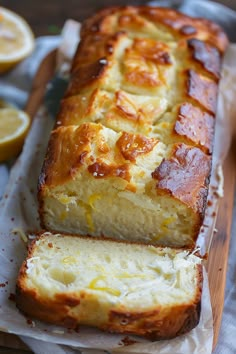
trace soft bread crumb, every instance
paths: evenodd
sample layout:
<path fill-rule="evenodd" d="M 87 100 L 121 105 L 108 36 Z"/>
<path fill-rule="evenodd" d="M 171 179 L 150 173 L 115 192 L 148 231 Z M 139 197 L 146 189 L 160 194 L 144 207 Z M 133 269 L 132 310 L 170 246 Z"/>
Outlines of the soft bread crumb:
<path fill-rule="evenodd" d="M 180 251 L 168 248 L 158 248 L 148 245 L 129 244 L 83 237 L 79 237 L 67 235 L 60 236 L 47 233 L 42 235 L 34 242 L 25 265 L 21 270 L 17 285 L 17 304 L 27 315 L 41 319 L 45 321 L 65 325 L 63 318 L 70 317 L 70 322 L 75 327 L 80 324 L 86 324 L 117 332 L 129 332 L 148 336 L 160 330 L 159 325 L 163 322 L 163 329 L 171 321 L 173 329 L 168 328 L 165 336 L 173 336 L 173 332 L 189 316 L 193 316 L 198 320 L 197 306 L 201 297 L 201 259 L 185 250 Z M 50 242 L 54 247 L 47 247 Z M 172 312 L 176 312 L 177 317 L 173 316 Z M 28 305 L 28 295 L 31 299 Z"/>

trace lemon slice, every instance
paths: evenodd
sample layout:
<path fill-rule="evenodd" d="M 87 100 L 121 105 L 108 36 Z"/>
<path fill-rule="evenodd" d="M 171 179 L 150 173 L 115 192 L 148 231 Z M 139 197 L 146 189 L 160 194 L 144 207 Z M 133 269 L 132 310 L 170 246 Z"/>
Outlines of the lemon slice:
<path fill-rule="evenodd" d="M 0 73 L 4 72 L 11 68 L 31 53 L 34 47 L 34 37 L 32 32 L 29 26 L 23 18 L 12 12 L 0 6 Z"/>
<path fill-rule="evenodd" d="M 0 162 L 5 161 L 17 155 L 21 150 L 27 133 L 30 125 L 30 119 L 28 115 L 23 111 L 13 108 L 2 108 L 0 111 Z"/>

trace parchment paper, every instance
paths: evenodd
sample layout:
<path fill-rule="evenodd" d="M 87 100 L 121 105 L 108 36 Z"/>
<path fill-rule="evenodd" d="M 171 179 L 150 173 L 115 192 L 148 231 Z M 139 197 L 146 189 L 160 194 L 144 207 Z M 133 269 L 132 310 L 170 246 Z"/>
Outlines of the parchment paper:
<path fill-rule="evenodd" d="M 29 336 L 46 341 L 65 344 L 75 346 L 110 350 L 116 348 L 120 350 L 126 336 L 106 334 L 98 330 L 89 328 L 81 327 L 79 333 L 68 331 L 60 327 L 46 325 L 39 322 L 28 320 L 16 309 L 14 301 L 11 301 L 12 296 L 15 292 L 15 286 L 17 274 L 20 266 L 26 254 L 26 244 L 21 235 L 21 230 L 26 231 L 40 229 L 37 211 L 37 202 L 36 198 L 37 180 L 40 171 L 42 160 L 44 157 L 47 140 L 53 122 L 47 115 L 44 109 L 42 108 L 36 117 L 29 135 L 26 142 L 23 153 L 13 169 L 8 187 L 3 201 L 1 207 L 0 228 L 1 226 L 0 239 L 1 248 L 0 251 L 0 281 L 1 285 L 0 290 L 0 330 L 21 335 Z M 192 353 L 200 353 L 199 348 L 204 346 L 203 354 L 211 353 L 212 335 L 212 325 L 211 310 L 207 282 L 207 277 L 205 277 L 205 282 L 202 307 L 202 314 L 200 324 L 190 333 L 169 342 L 164 341 L 158 342 L 153 342 L 132 336 L 129 336 L 129 341 L 134 341 L 140 343 L 125 347 L 125 352 L 150 353 L 156 353 L 158 349 L 160 353 L 173 353 L 174 348 L 176 353 L 189 353 L 189 345 L 193 348 Z"/>
<path fill-rule="evenodd" d="M 22 154 L 12 170 L 9 183 L 4 197 L 0 205 L 1 214 L 0 221 L 0 330 L 30 337 L 53 343 L 59 343 L 82 348 L 88 348 L 105 349 L 114 352 L 153 353 L 170 354 L 174 353 L 185 354 L 211 353 L 213 332 L 212 325 L 212 317 L 208 287 L 207 276 L 204 276 L 204 282 L 201 317 L 199 325 L 189 333 L 171 341 L 150 342 L 150 341 L 132 336 L 128 336 L 130 341 L 135 341 L 136 343 L 123 348 L 125 335 L 113 335 L 104 333 L 98 330 L 82 326 L 79 333 L 69 331 L 62 328 L 28 320 L 16 309 L 14 301 L 15 283 L 19 268 L 26 254 L 26 244 L 21 235 L 22 231 L 39 230 L 39 223 L 37 211 L 37 200 L 36 196 L 37 180 L 45 153 L 48 138 L 53 122 L 46 112 L 45 107 L 41 107 L 34 121 Z M 222 188 L 218 184 L 222 182 L 221 167 L 222 161 L 227 152 L 230 134 L 232 130 L 231 119 L 234 113 L 234 103 L 236 88 L 236 47 L 231 45 L 225 59 L 223 74 L 220 90 L 215 145 L 215 157 L 209 198 L 213 201 L 214 212 L 217 208 L 217 203 L 222 192 Z M 215 218 L 212 215 L 212 209 L 208 207 L 207 214 L 208 219 L 204 220 L 204 225 L 210 225 L 204 227 L 199 238 L 199 244 L 203 253 L 208 249 L 213 232 Z"/>

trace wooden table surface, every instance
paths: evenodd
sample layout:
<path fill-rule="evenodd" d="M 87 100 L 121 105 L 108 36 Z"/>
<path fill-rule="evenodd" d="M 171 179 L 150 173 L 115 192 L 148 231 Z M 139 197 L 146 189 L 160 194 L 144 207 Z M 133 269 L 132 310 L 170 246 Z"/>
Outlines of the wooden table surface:
<path fill-rule="evenodd" d="M 97 10 L 106 6 L 134 4 L 138 5 L 145 4 L 145 1 L 129 0 L 70 0 L 61 1 L 55 0 L 42 1 L 22 0 L 1 0 L 0 5 L 18 13 L 19 14 L 24 17 L 31 27 L 36 37 L 43 35 L 58 34 L 63 26 L 66 19 L 70 18 L 81 21 L 91 15 Z M 16 337 L 6 334 L 0 332 L 0 354 L 25 354 L 29 353 L 29 349 Z M 213 0 L 222 3 L 235 10 L 236 10 L 236 0 Z"/>

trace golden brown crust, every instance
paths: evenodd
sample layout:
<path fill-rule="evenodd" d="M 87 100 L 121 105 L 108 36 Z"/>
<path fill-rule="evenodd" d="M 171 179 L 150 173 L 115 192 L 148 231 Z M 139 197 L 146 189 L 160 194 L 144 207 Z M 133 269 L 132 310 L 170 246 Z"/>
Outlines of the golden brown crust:
<path fill-rule="evenodd" d="M 157 23 L 161 22 L 160 23 L 172 30 L 174 34 L 180 37 L 191 38 L 197 38 L 208 42 L 219 49 L 223 53 L 228 43 L 227 37 L 223 31 L 220 26 L 208 20 L 201 18 L 192 18 L 176 11 L 164 8 L 153 10 L 149 8 L 144 8 L 144 14 L 150 18 Z"/>
<path fill-rule="evenodd" d="M 67 97 L 75 95 L 79 93 L 87 86 L 93 86 L 94 83 L 99 83 L 106 75 L 108 67 L 108 63 L 105 58 L 100 60 L 100 61 L 89 64 L 78 68 L 75 75 L 73 75 L 69 84 L 68 90 L 67 91 L 65 97 Z"/>
<path fill-rule="evenodd" d="M 156 308 L 148 312 L 128 312 L 121 308 L 120 310 L 114 309 L 110 310 L 108 322 L 99 328 L 112 333 L 119 333 L 139 335 L 153 340 L 170 339 L 188 332 L 197 326 L 200 318 L 201 300 L 201 288 L 198 293 L 193 304 L 172 307 L 168 310 L 164 311 L 160 308 Z M 61 294 L 51 300 L 44 301 L 40 299 L 35 291 L 30 291 L 24 288 L 19 280 L 17 285 L 16 294 L 16 303 L 18 308 L 28 317 L 72 329 L 76 329 L 81 323 L 79 318 L 75 318 L 71 313 L 73 307 L 78 306 L 84 302 L 89 301 L 89 294 L 73 294 L 67 295 Z M 198 284 L 200 284 L 201 272 L 199 270 L 199 279 Z"/>
<path fill-rule="evenodd" d="M 59 127 L 53 132 L 49 144 L 47 153 L 42 172 L 41 173 L 39 183 L 39 192 L 45 185 L 50 186 L 56 186 L 64 183 L 74 178 L 83 165 L 94 178 L 120 177 L 130 182 L 130 173 L 131 165 L 135 163 L 137 157 L 149 154 L 155 147 L 158 143 L 158 140 L 154 138 L 147 138 L 143 135 L 127 133 L 117 134 L 118 138 L 113 152 L 104 137 L 99 133 L 103 131 L 102 125 L 85 123 L 78 126 Z"/>
<path fill-rule="evenodd" d="M 137 334 L 153 340 L 171 339 L 188 332 L 197 326 L 200 318 L 201 302 L 201 289 L 196 297 L 196 301 L 191 305 L 185 305 L 170 307 L 172 308 L 164 310 L 160 308 L 156 308 L 149 312 L 144 313 L 140 312 L 132 313 L 123 311 L 123 309 L 111 311 L 109 316 L 110 322 L 102 329 L 112 332 L 116 332 L 130 334 Z M 199 279 L 201 278 L 200 271 L 199 272 Z"/>
<path fill-rule="evenodd" d="M 156 119 L 164 113 L 165 107 L 158 98 L 145 96 L 141 98 L 140 102 L 137 102 L 136 95 L 133 95 L 122 90 L 118 90 L 113 93 L 103 90 L 95 89 L 88 92 L 68 97 L 62 100 L 59 112 L 57 117 L 56 126 L 78 125 L 93 120 L 94 122 L 98 122 L 117 131 L 120 124 L 127 124 L 130 132 L 149 132 Z"/>
<path fill-rule="evenodd" d="M 166 29 L 172 32 L 173 35 L 181 38 L 196 38 L 205 41 L 218 48 L 220 52 L 224 52 L 228 44 L 228 40 L 227 37 L 220 26 L 208 20 L 201 18 L 192 18 L 172 9 L 164 8 L 158 8 L 145 6 L 135 7 L 113 7 L 102 10 L 84 22 L 81 32 L 81 37 L 84 38 L 85 36 L 92 35 L 99 33 L 105 34 L 113 32 L 115 30 L 136 30 L 140 31 L 141 27 L 144 31 L 147 27 L 147 21 L 150 21 L 158 26 L 162 26 Z M 115 14 L 119 18 L 113 18 Z"/>
<path fill-rule="evenodd" d="M 171 307 L 170 311 L 160 316 L 161 309 L 156 309 L 147 313 L 133 313 L 115 310 L 110 311 L 108 323 L 104 324 L 100 329 L 113 333 L 133 334 L 146 337 L 153 340 L 170 339 L 188 332 L 198 325 L 200 314 L 200 293 L 197 297 L 196 302 L 191 305 Z M 79 318 L 74 318 L 70 313 L 74 306 L 78 306 L 83 301 L 87 301 L 87 293 L 79 298 L 74 294 L 66 296 L 62 294 L 51 301 L 43 301 L 39 299 L 36 292 L 31 292 L 24 289 L 19 282 L 16 291 L 17 306 L 25 315 L 31 318 L 58 325 L 75 330 L 81 324 Z"/>
<path fill-rule="evenodd" d="M 124 64 L 124 83 L 129 84 L 147 89 L 164 85 L 167 83 L 168 68 L 173 65 L 171 58 L 169 54 L 170 48 L 165 43 L 159 42 L 155 40 L 143 38 L 135 38 L 133 44 L 130 48 L 127 48 L 125 52 L 123 66 Z"/>
<path fill-rule="evenodd" d="M 121 136 L 118 140 L 116 144 L 122 154 L 126 160 L 135 161 L 137 156 L 141 154 L 150 152 L 158 142 L 158 140 L 153 138 L 154 139 L 150 138 L 149 139 L 143 136 L 139 135 L 130 134 L 125 132 L 123 132 Z"/>
<path fill-rule="evenodd" d="M 142 198 L 146 198 L 153 205 L 153 197 L 164 195 L 169 200 L 173 199 L 181 207 L 187 208 L 194 225 L 194 240 L 199 230 L 204 211 L 210 172 L 210 157 L 212 153 L 218 85 L 222 55 L 227 46 L 227 38 L 220 27 L 207 20 L 192 18 L 170 9 L 150 7 L 146 6 L 136 7 L 127 6 L 105 9 L 86 21 L 81 28 L 81 41 L 74 58 L 70 83 L 57 118 L 56 128 L 52 135 L 43 169 L 39 181 L 39 209 L 42 220 L 44 216 L 44 199 L 52 197 L 54 188 L 61 187 L 86 179 L 95 185 L 100 179 L 103 186 L 105 182 L 110 185 L 112 191 L 118 188 L 134 193 L 126 198 L 140 204 Z M 151 174 L 159 181 L 157 185 L 158 196 L 156 196 L 154 184 Z M 76 198 L 87 202 L 89 198 L 85 192 L 86 197 L 81 196 Z M 92 218 L 93 210 L 89 214 L 87 209 L 88 218 Z M 59 199 L 58 206 L 65 207 Z M 200 167 L 201 172 L 197 171 L 197 163 Z M 168 171 L 171 178 L 164 174 Z M 63 220 L 63 212 L 59 215 Z M 172 150 L 172 156 L 167 155 Z"/>
<path fill-rule="evenodd" d="M 99 178 L 114 177 L 118 177 L 128 181 L 130 181 L 131 177 L 129 171 L 129 166 L 126 164 L 108 164 L 104 162 L 103 162 L 98 161 L 88 166 L 88 172 L 96 178 L 101 179 Z"/>
<path fill-rule="evenodd" d="M 107 74 L 109 67 L 109 63 L 114 62 L 116 52 L 120 42 L 127 37 L 133 38 L 134 44 L 126 50 L 127 59 L 135 58 L 135 53 L 139 55 L 139 60 L 143 59 L 148 63 L 150 68 L 150 62 L 155 62 L 161 65 L 172 65 L 172 60 L 169 54 L 169 49 L 167 44 L 151 38 L 159 37 L 156 33 L 157 29 L 162 32 L 164 42 L 168 39 L 168 41 L 184 42 L 191 54 L 191 61 L 199 63 L 201 67 L 218 80 L 219 74 L 221 55 L 226 49 L 228 42 L 226 35 L 219 26 L 205 19 L 195 19 L 170 9 L 149 7 L 127 7 L 116 7 L 103 10 L 98 13 L 84 22 L 81 31 L 81 41 L 74 59 L 72 67 L 73 78 L 67 94 L 68 96 L 73 95 L 80 89 L 91 86 L 92 83 L 96 81 L 101 83 Z M 126 81 L 138 85 L 151 86 L 160 84 L 163 79 L 153 73 L 140 71 L 138 69 L 141 63 L 132 70 L 132 65 L 125 75 Z M 166 33 L 173 37 L 166 38 Z"/>
<path fill-rule="evenodd" d="M 156 188 L 158 193 L 166 193 L 180 200 L 192 208 L 198 213 L 203 215 L 205 209 L 210 170 L 211 168 L 211 163 L 210 158 L 197 148 L 193 148 L 182 144 L 176 144 L 169 159 L 164 159 L 158 168 L 153 172 L 152 177 L 157 181 Z"/>
<path fill-rule="evenodd" d="M 73 72 L 74 74 L 82 65 L 86 70 L 86 66 L 103 59 L 106 58 L 107 61 L 113 61 L 117 45 L 123 38 L 126 38 L 126 35 L 122 32 L 117 32 L 117 33 L 105 35 L 101 33 L 97 34 L 93 36 L 86 36 L 82 38 L 79 45 L 73 61 Z"/>
<path fill-rule="evenodd" d="M 197 73 L 193 70 L 189 70 L 187 73 L 187 95 L 197 102 L 198 103 L 206 110 L 212 114 L 215 114 L 216 109 L 217 95 L 218 88 L 216 83 L 214 81 L 207 78 Z"/>
<path fill-rule="evenodd" d="M 215 120 L 213 116 L 205 112 L 194 106 L 190 103 L 183 103 L 179 108 L 174 128 L 175 133 L 182 136 L 188 138 L 189 142 L 201 149 L 208 154 L 212 153 L 212 148 L 214 133 Z"/>
<path fill-rule="evenodd" d="M 39 188 L 45 184 L 48 185 L 56 185 L 64 183 L 67 180 L 72 178 L 76 172 L 84 162 L 86 155 L 91 151 L 90 142 L 97 138 L 99 130 L 101 130 L 101 126 L 95 125 L 84 124 L 79 127 L 61 127 L 54 131 L 52 133 L 47 152 L 42 172 L 40 177 Z"/>
<path fill-rule="evenodd" d="M 147 124 L 148 126 L 159 113 L 162 109 L 157 105 L 156 107 L 149 105 L 152 107 L 144 106 L 139 107 L 124 91 L 119 90 L 115 94 L 115 104 L 113 109 L 109 109 L 109 112 L 106 119 L 110 120 L 115 119 L 119 116 L 119 119 L 124 119 L 135 124 L 136 126 L 140 125 L 141 126 Z"/>
<path fill-rule="evenodd" d="M 192 58 L 201 64 L 203 68 L 214 76 L 217 81 L 220 77 L 221 58 L 218 49 L 202 41 L 195 38 L 193 38 L 187 41 L 187 46 L 191 49 L 192 53 Z"/>

